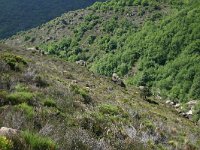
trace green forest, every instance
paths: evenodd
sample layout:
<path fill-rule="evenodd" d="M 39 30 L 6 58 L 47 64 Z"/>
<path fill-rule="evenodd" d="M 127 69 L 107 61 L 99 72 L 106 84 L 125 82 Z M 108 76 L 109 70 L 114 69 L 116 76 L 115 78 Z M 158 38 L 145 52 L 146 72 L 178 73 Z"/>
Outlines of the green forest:
<path fill-rule="evenodd" d="M 175 101 L 185 102 L 192 99 L 200 99 L 200 47 L 200 17 L 199 2 L 195 1 L 179 1 L 172 1 L 165 4 L 164 2 L 150 1 L 145 0 L 141 1 L 127 1 L 126 3 L 123 1 L 112 1 L 105 4 L 97 3 L 89 9 L 101 11 L 111 9 L 120 13 L 124 13 L 124 6 L 130 6 L 139 5 L 139 9 L 138 12 L 140 16 L 146 15 L 147 13 L 151 14 L 145 23 L 141 26 L 132 23 L 128 20 L 114 16 L 105 22 L 101 20 L 102 18 L 94 14 L 85 15 L 84 21 L 74 28 L 74 37 L 68 37 L 52 43 L 41 45 L 42 49 L 48 53 L 57 55 L 70 61 L 83 60 L 88 61 L 90 70 L 103 75 L 110 76 L 115 72 L 122 77 L 126 77 L 127 83 L 134 85 L 145 85 L 152 88 L 153 92 L 158 92 L 167 99 L 167 97 Z M 96 24 L 100 24 L 102 33 L 101 35 L 89 35 L 85 41 L 84 33 L 93 29 Z M 158 10 L 165 5 L 172 5 L 169 14 L 165 14 Z M 90 46 L 81 46 L 83 41 Z M 134 77 L 132 72 L 130 71 L 135 67 Z"/>

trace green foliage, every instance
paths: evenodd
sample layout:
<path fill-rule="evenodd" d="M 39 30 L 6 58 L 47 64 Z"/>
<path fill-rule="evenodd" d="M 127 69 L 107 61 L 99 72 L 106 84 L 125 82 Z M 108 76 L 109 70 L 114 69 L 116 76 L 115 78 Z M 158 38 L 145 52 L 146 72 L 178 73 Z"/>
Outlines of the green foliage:
<path fill-rule="evenodd" d="M 91 102 L 91 97 L 89 95 L 88 91 L 85 89 L 78 87 L 80 86 L 75 85 L 71 85 L 70 87 L 72 91 L 76 94 L 77 94 L 81 95 L 84 100 L 84 104 L 85 103 L 87 104 Z"/>
<path fill-rule="evenodd" d="M 198 121 L 200 120 L 200 103 L 199 101 L 197 105 L 195 105 L 194 109 L 194 113 L 193 120 L 197 122 Z"/>
<path fill-rule="evenodd" d="M 96 39 L 96 36 L 91 36 L 93 35 L 89 36 L 88 40 L 88 44 L 93 44 L 95 39 Z"/>
<path fill-rule="evenodd" d="M 22 136 L 25 140 L 26 143 L 31 150 L 54 150 L 56 149 L 56 145 L 51 139 L 44 137 L 43 137 L 38 134 L 32 133 L 28 131 L 24 131 L 23 133 L 22 131 Z"/>
<path fill-rule="evenodd" d="M 49 86 L 49 85 L 46 80 L 45 80 L 43 76 L 39 75 L 37 75 L 36 77 L 35 75 L 34 82 L 35 82 L 37 87 L 45 88 L 45 87 Z"/>
<path fill-rule="evenodd" d="M 29 90 L 30 89 L 26 86 L 22 84 L 17 84 L 15 87 L 15 91 L 18 92 L 28 92 Z"/>
<path fill-rule="evenodd" d="M 35 113 L 33 107 L 26 104 L 27 103 L 23 103 L 18 105 L 15 107 L 23 111 L 27 116 L 27 117 L 31 119 L 31 117 L 32 119 Z"/>
<path fill-rule="evenodd" d="M 4 61 L 5 63 L 9 65 L 12 70 L 18 71 L 22 70 L 25 65 L 27 65 L 27 61 L 23 58 L 20 56 L 14 55 L 9 53 L 5 53 L 1 55 L 0 54 L 0 59 Z"/>
<path fill-rule="evenodd" d="M 57 106 L 54 100 L 49 98 L 45 99 L 43 103 L 45 105 L 43 106 L 52 107 L 57 107 Z"/>
<path fill-rule="evenodd" d="M 100 136 L 109 137 L 114 137 L 114 135 L 112 132 L 108 134 L 107 132 L 106 132 L 109 127 L 112 131 L 112 127 L 119 123 L 121 124 L 123 123 L 128 124 L 128 114 L 119 106 L 114 105 L 110 104 L 102 104 L 97 107 L 98 109 L 87 114 L 82 118 L 81 122 L 80 122 L 83 128 L 91 130 L 95 135 L 99 137 Z M 118 127 L 120 128 L 120 124 Z"/>
<path fill-rule="evenodd" d="M 142 124 L 143 124 L 144 128 L 149 130 L 154 131 L 156 127 L 155 126 L 150 120 L 144 120 Z"/>
<path fill-rule="evenodd" d="M 12 141 L 7 138 L 4 136 L 0 136 L 0 150 L 12 150 L 13 149 L 13 145 Z"/>
<path fill-rule="evenodd" d="M 98 13 L 90 13 L 84 17 L 84 21 L 74 27 L 74 35 L 69 39 L 64 39 L 44 46 L 44 50 L 51 54 L 55 54 L 70 61 L 74 61 L 82 59 L 90 62 L 89 67 L 91 71 L 104 75 L 111 76 L 114 72 L 122 77 L 128 74 L 128 83 L 136 85 L 145 85 L 153 89 L 160 89 L 162 96 L 178 101 L 185 102 L 191 99 L 200 99 L 199 77 L 200 71 L 199 61 L 200 61 L 199 52 L 200 43 L 199 39 L 200 21 L 198 8 L 200 4 L 196 1 L 184 0 L 186 1 L 177 0 L 164 1 L 148 0 L 131 0 L 127 1 L 119 0 L 114 0 L 103 3 L 96 3 L 88 9 L 98 11 Z M 151 14 L 144 24 L 143 26 L 136 25 L 137 21 L 133 23 L 125 17 L 121 18 L 119 14 L 125 15 L 130 13 L 126 6 L 134 6 L 138 6 L 135 16 L 140 15 L 140 18 L 144 19 L 144 14 L 146 15 Z M 114 14 L 110 17 L 103 19 L 100 17 L 101 12 L 106 12 L 109 11 L 120 11 L 120 13 Z M 166 15 L 160 10 L 166 3 L 175 9 L 170 8 L 173 12 Z M 88 35 L 85 33 L 95 27 L 101 30 L 101 34 L 96 37 L 94 33 Z M 94 26 L 93 22 L 98 22 L 98 26 Z M 133 67 L 136 69 L 132 72 Z M 85 36 L 87 41 L 84 40 Z"/>
<path fill-rule="evenodd" d="M 121 114 L 119 113 L 123 111 L 118 107 L 113 105 L 108 104 L 104 104 L 99 106 L 99 111 L 104 114 L 115 115 Z"/>
<path fill-rule="evenodd" d="M 91 70 L 104 75 L 111 75 L 114 71 L 121 75 L 126 75 L 136 61 L 137 63 L 137 69 L 136 76 L 130 78 L 129 83 L 140 85 L 147 85 L 151 87 L 159 88 L 164 96 L 168 96 L 172 99 L 176 99 L 183 102 L 189 99 L 199 99 L 199 79 L 200 69 L 199 63 L 200 59 L 199 54 L 199 31 L 199 12 L 197 9 L 199 5 L 191 2 L 191 5 L 186 7 L 179 12 L 172 15 L 168 17 L 162 18 L 158 25 L 151 21 L 147 22 L 141 30 L 135 33 L 130 33 L 128 36 L 122 49 L 117 48 L 117 51 L 113 54 L 104 55 L 103 57 L 93 63 Z"/>
<path fill-rule="evenodd" d="M 12 93 L 10 93 L 10 94 L 6 96 L 8 97 L 6 97 L 8 101 L 12 104 L 17 104 L 26 103 L 33 99 L 34 98 L 34 94 L 29 92 L 16 92 Z"/>
<path fill-rule="evenodd" d="M 4 90 L 0 90 L 0 99 L 6 99 L 7 95 L 8 97 L 8 92 Z"/>

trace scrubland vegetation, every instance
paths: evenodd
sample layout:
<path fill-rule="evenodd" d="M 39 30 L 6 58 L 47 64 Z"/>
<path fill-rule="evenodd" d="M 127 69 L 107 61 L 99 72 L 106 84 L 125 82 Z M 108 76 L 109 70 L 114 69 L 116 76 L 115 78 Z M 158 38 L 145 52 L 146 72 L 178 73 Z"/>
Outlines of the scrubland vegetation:
<path fill-rule="evenodd" d="M 198 150 L 200 146 L 199 136 L 200 102 L 200 43 L 199 39 L 200 19 L 199 2 L 194 0 L 172 0 L 168 1 L 162 0 L 112 0 L 102 3 L 96 3 L 86 9 L 68 13 L 34 29 L 16 35 L 2 42 L 9 45 L 20 47 L 20 49 L 11 48 L 4 45 L 0 47 L 1 52 L 0 71 L 1 75 L 0 106 L 0 124 L 23 130 L 22 138 L 26 139 L 27 144 L 34 149 L 107 149 L 179 149 Z M 114 72 L 125 81 L 126 87 L 122 87 L 111 80 Z M 4 148 L 14 144 L 9 139 L 3 137 Z M 86 63 L 83 65 L 74 63 L 81 60 Z M 146 90 L 140 91 L 140 87 Z"/>

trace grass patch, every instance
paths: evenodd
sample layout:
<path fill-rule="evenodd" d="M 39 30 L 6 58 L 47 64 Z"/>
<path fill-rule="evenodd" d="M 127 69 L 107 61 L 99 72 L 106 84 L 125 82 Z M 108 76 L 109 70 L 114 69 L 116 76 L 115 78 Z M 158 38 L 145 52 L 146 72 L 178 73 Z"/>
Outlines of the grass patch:
<path fill-rule="evenodd" d="M 27 103 L 23 103 L 21 104 L 20 104 L 17 106 L 16 107 L 24 112 L 26 113 L 24 114 L 26 114 L 28 118 L 32 118 L 34 115 L 34 111 L 33 107 L 26 104 Z"/>
<path fill-rule="evenodd" d="M 15 87 L 15 91 L 18 92 L 28 92 L 29 91 L 28 87 L 22 84 L 17 84 Z"/>
<path fill-rule="evenodd" d="M 49 138 L 43 137 L 38 134 L 32 133 L 28 131 L 24 131 L 23 133 L 22 131 L 22 136 L 24 139 L 26 143 L 31 150 L 55 150 L 56 148 L 56 144 L 50 139 Z"/>
<path fill-rule="evenodd" d="M 122 110 L 117 106 L 112 105 L 108 104 L 104 104 L 100 106 L 99 107 L 99 111 L 104 114 L 115 115 L 119 115 L 121 111 L 122 113 Z"/>
<path fill-rule="evenodd" d="M 57 107 L 57 106 L 54 100 L 52 99 L 48 99 L 50 98 L 46 99 L 45 98 L 43 105 L 49 107 Z"/>
<path fill-rule="evenodd" d="M 7 96 L 7 100 L 10 101 L 11 104 L 20 104 L 21 103 L 28 102 L 33 99 L 34 95 L 33 93 L 27 92 L 13 92 L 15 93 L 11 93 Z"/>

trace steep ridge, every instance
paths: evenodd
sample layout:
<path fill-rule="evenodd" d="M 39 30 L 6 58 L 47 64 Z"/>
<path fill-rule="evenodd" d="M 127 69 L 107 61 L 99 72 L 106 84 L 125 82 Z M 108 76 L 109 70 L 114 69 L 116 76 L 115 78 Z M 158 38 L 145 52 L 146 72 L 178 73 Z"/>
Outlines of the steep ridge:
<path fill-rule="evenodd" d="M 138 89 L 131 87 L 124 88 L 112 82 L 111 78 L 97 75 L 88 71 L 85 67 L 74 64 L 52 56 L 41 55 L 38 51 L 12 48 L 5 45 L 0 45 L 0 71 L 1 75 L 0 80 L 1 85 L 0 96 L 0 125 L 23 131 L 21 135 L 23 140 L 18 141 L 13 139 L 14 149 L 21 147 L 21 149 L 29 147 L 37 149 L 74 149 L 128 149 L 199 149 L 200 135 L 199 127 L 187 119 L 184 118 L 161 102 L 158 104 L 152 104 L 140 98 Z M 33 143 L 29 138 L 36 134 L 38 136 L 42 136 L 50 138 L 47 143 L 43 138 L 43 143 L 35 138 Z M 51 145 L 56 142 L 56 147 Z"/>

